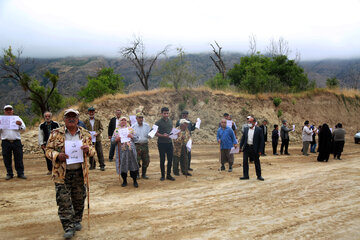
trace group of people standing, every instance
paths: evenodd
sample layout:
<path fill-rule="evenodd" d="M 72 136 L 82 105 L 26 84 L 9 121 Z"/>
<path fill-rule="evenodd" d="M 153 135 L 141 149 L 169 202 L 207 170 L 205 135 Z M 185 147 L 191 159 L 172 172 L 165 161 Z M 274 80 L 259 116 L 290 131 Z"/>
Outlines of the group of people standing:
<path fill-rule="evenodd" d="M 79 111 L 72 109 L 65 110 L 63 118 L 64 126 L 52 120 L 52 115 L 49 111 L 44 113 L 44 122 L 40 124 L 38 142 L 45 155 L 48 170 L 47 174 L 51 175 L 55 186 L 58 214 L 64 230 L 64 238 L 70 238 L 83 228 L 81 224 L 87 191 L 89 170 L 96 169 L 95 154 L 97 154 L 101 172 L 106 170 L 101 141 L 103 127 L 101 121 L 95 117 L 95 110 L 92 106 L 88 110 L 88 118 L 83 121 L 79 120 Z M 121 110 L 116 110 L 115 117 L 110 120 L 108 128 L 108 136 L 110 141 L 109 162 L 112 162 L 115 156 L 116 171 L 122 178 L 122 187 L 127 186 L 128 171 L 133 181 L 133 187 L 139 187 L 137 180 L 140 176 L 139 170 L 141 169 L 141 178 L 148 179 L 147 170 L 150 162 L 149 151 L 149 136 L 152 129 L 144 120 L 144 114 L 140 111 L 136 111 L 136 123 L 130 125 L 128 117 L 122 116 Z M 217 134 L 217 140 L 220 145 L 220 171 L 225 170 L 225 163 L 229 165 L 228 171 L 232 172 L 234 160 L 234 152 L 243 153 L 243 175 L 239 180 L 249 180 L 249 162 L 254 163 L 258 180 L 264 181 L 261 171 L 260 156 L 265 154 L 265 144 L 267 140 L 268 128 L 266 119 L 259 128 L 254 117 L 248 116 L 247 121 L 241 128 L 242 135 L 238 143 L 236 131 L 237 128 L 230 115 L 226 113 L 220 122 Z M 161 182 L 166 179 L 172 181 L 176 180 L 171 173 L 178 177 L 181 173 L 186 176 L 192 176 L 190 164 L 191 158 L 191 152 L 187 145 L 191 139 L 191 132 L 195 130 L 195 124 L 189 120 L 187 111 L 183 111 L 180 118 L 175 125 L 177 138 L 172 135 L 174 130 L 172 121 L 169 117 L 169 110 L 166 106 L 161 111 L 161 118 L 155 123 L 157 129 L 155 134 L 160 158 Z M 318 152 L 319 152 L 318 161 L 328 161 L 330 153 L 334 153 L 334 158 L 340 159 L 345 140 L 345 132 L 340 122 L 332 133 L 327 123 L 317 129 L 309 125 L 309 121 L 305 121 L 303 129 L 303 154 L 306 155 L 311 143 L 311 152 L 315 151 L 316 145 L 314 138 L 317 134 L 319 139 Z M 26 129 L 24 122 L 20 119 L 15 122 L 19 129 L 0 129 L 4 162 L 7 171 L 6 180 L 13 178 L 11 154 L 14 153 L 15 167 L 18 178 L 25 179 L 22 157 L 22 147 L 20 133 Z M 277 124 L 272 132 L 272 140 L 273 154 L 277 155 L 277 148 L 279 137 L 282 141 L 280 153 L 288 156 L 289 132 L 295 129 L 287 128 L 287 122 L 283 119 L 280 131 Z M 82 141 L 81 149 L 84 161 L 71 164 L 67 162 L 69 155 L 65 153 L 65 146 L 67 141 Z M 9 116 L 13 115 L 13 107 L 7 104 L 4 108 L 4 114 Z M 165 170 L 165 162 L 167 158 L 167 166 Z"/>

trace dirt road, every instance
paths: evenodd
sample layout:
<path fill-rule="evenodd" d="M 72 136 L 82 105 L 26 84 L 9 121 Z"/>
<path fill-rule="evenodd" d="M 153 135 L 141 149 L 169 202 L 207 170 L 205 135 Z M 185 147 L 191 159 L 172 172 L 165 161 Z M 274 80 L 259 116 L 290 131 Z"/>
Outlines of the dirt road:
<path fill-rule="evenodd" d="M 113 163 L 106 162 L 106 171 L 92 170 L 90 179 L 91 219 L 91 229 L 87 228 L 87 212 L 85 208 L 82 231 L 77 233 L 74 239 L 249 239 L 360 239 L 360 146 L 349 142 L 345 145 L 345 153 L 341 161 L 332 159 L 327 163 L 317 162 L 315 153 L 307 157 L 300 156 L 300 144 L 292 144 L 290 150 L 291 156 L 269 156 L 261 158 L 264 182 L 256 181 L 254 165 L 250 165 L 250 181 L 240 181 L 242 154 L 235 157 L 235 167 L 232 173 L 218 171 L 218 145 L 194 145 L 193 156 L 193 176 L 187 178 L 183 176 L 177 177 L 175 182 L 160 181 L 159 160 L 157 151 L 151 151 L 151 160 L 149 172 L 150 180 L 140 180 L 138 190 L 131 185 L 121 188 Z M 63 232 L 57 214 L 54 185 L 46 174 L 46 164 L 41 155 L 24 155 L 25 170 L 28 180 L 13 179 L 8 181 L 4 180 L 5 174 L 2 160 L 0 166 L 0 239 L 62 239 Z"/>

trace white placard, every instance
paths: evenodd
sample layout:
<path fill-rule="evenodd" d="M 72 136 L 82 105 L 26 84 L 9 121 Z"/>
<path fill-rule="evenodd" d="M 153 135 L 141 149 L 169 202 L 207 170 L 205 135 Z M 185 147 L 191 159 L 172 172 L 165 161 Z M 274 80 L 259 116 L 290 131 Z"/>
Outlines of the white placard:
<path fill-rule="evenodd" d="M 178 137 L 178 133 L 181 131 L 179 129 L 175 128 L 173 128 L 169 135 L 170 138 L 176 140 Z"/>
<path fill-rule="evenodd" d="M 295 131 L 295 125 L 292 125 L 293 127 L 292 131 Z"/>
<path fill-rule="evenodd" d="M 331 134 L 333 132 L 332 128 L 330 128 Z"/>
<path fill-rule="evenodd" d="M 226 126 L 230 128 L 232 128 L 233 121 L 231 120 L 226 120 Z"/>
<path fill-rule="evenodd" d="M 131 115 L 129 116 L 131 125 L 133 125 L 137 122 L 136 117 L 135 115 Z"/>
<path fill-rule="evenodd" d="M 96 136 L 94 136 L 96 133 L 96 131 L 89 131 L 89 132 L 91 135 L 92 141 L 93 143 L 96 142 Z"/>
<path fill-rule="evenodd" d="M 68 165 L 77 163 L 81 163 L 84 161 L 83 156 L 83 152 L 81 148 L 81 147 L 83 144 L 81 140 L 77 140 L 79 141 L 65 141 L 65 155 L 66 153 L 69 157 L 70 158 L 66 159 L 66 162 Z"/>
<path fill-rule="evenodd" d="M 239 153 L 240 147 L 238 146 L 239 147 L 234 148 L 236 147 L 232 147 L 230 153 L 231 154 Z"/>
<path fill-rule="evenodd" d="M 0 129 L 6 129 L 19 130 L 19 128 L 20 126 L 16 124 L 16 121 L 20 121 L 20 118 L 18 116 L 10 115 L 12 116 L 1 115 L 0 118 Z"/>
<path fill-rule="evenodd" d="M 158 130 L 158 126 L 157 125 L 153 125 L 152 130 L 149 132 L 148 136 L 150 136 L 151 138 L 155 138 L 154 137 Z"/>
<path fill-rule="evenodd" d="M 129 133 L 129 129 L 127 127 L 125 128 L 119 128 L 118 131 L 119 136 L 121 139 L 120 138 L 121 142 L 122 143 L 123 143 L 131 141 L 132 140 L 128 137 Z"/>
<path fill-rule="evenodd" d="M 192 139 L 190 138 L 187 143 L 186 146 L 188 151 L 191 152 L 192 144 Z"/>
<path fill-rule="evenodd" d="M 199 118 L 198 117 L 195 125 L 195 128 L 200 129 L 201 119 Z"/>

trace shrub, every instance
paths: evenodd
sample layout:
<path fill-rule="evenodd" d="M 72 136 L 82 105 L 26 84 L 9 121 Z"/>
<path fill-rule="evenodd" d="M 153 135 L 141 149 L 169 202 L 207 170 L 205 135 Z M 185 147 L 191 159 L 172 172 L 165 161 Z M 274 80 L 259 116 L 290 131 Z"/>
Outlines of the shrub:
<path fill-rule="evenodd" d="M 274 105 L 277 107 L 279 106 L 282 101 L 282 99 L 278 97 L 275 97 L 273 100 Z"/>
<path fill-rule="evenodd" d="M 277 115 L 279 119 L 283 114 L 282 110 L 279 109 Z"/>
<path fill-rule="evenodd" d="M 209 98 L 205 98 L 204 102 L 206 103 L 204 104 L 208 104 L 209 100 Z"/>
<path fill-rule="evenodd" d="M 179 104 L 178 108 L 180 112 L 184 111 L 186 107 L 186 102 L 183 102 Z"/>
<path fill-rule="evenodd" d="M 195 106 L 197 103 L 197 99 L 198 98 L 194 97 L 193 96 L 192 101 L 193 106 Z"/>

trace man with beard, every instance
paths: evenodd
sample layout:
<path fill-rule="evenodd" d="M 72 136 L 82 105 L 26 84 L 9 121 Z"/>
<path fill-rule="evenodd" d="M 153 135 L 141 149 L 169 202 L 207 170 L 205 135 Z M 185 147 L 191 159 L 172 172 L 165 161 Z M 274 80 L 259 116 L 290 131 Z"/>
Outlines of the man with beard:
<path fill-rule="evenodd" d="M 60 126 L 57 122 L 53 121 L 52 120 L 52 113 L 48 111 L 46 112 L 45 112 L 43 116 L 44 116 L 45 122 L 41 123 L 39 127 L 38 142 L 42 149 L 45 155 L 45 150 L 48 138 L 49 138 L 51 131 L 55 129 L 60 127 Z M 46 154 L 45 157 L 47 165 L 48 172 L 47 175 L 51 175 L 52 169 L 52 161 L 46 157 Z"/>

